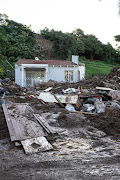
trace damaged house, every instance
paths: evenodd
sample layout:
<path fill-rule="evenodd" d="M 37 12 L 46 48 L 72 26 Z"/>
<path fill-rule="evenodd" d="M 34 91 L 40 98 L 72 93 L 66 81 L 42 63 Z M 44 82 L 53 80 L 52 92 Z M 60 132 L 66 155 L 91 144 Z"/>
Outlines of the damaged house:
<path fill-rule="evenodd" d="M 72 56 L 72 61 L 54 60 L 41 60 L 21 59 L 16 62 L 15 67 L 15 83 L 23 87 L 31 86 L 36 85 L 40 83 L 47 82 L 50 80 L 53 80 L 59 82 L 77 82 L 80 80 L 84 79 L 85 75 L 85 65 L 82 63 L 78 63 L 78 56 Z"/>

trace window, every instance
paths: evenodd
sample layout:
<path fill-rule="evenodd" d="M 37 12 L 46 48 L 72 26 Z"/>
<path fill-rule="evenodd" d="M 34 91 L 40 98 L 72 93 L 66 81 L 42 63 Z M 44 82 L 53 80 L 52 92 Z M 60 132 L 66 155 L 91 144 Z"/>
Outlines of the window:
<path fill-rule="evenodd" d="M 65 81 L 73 81 L 73 71 L 72 70 L 70 71 L 65 71 Z"/>
<path fill-rule="evenodd" d="M 45 70 L 36 71 L 34 70 L 26 70 L 26 86 L 30 86 L 38 84 L 42 82 L 44 82 L 45 76 Z"/>

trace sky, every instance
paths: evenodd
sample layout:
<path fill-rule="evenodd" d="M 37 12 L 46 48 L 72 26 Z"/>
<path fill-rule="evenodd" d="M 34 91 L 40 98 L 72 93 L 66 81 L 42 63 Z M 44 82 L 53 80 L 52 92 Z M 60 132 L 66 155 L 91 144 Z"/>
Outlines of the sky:
<path fill-rule="evenodd" d="M 102 1 L 96 0 L 0 0 L 0 13 L 3 14 L 3 13 L 8 15 L 9 19 L 24 24 L 28 26 L 31 25 L 31 29 L 36 33 L 46 27 L 50 29 L 52 29 L 64 32 L 71 32 L 77 28 L 79 28 L 83 30 L 85 34 L 92 34 L 96 36 L 99 40 L 105 44 L 108 42 L 112 44 L 114 48 L 116 43 L 114 40 L 114 36 L 120 34 L 120 17 L 118 14 L 118 0 L 100 0 Z"/>

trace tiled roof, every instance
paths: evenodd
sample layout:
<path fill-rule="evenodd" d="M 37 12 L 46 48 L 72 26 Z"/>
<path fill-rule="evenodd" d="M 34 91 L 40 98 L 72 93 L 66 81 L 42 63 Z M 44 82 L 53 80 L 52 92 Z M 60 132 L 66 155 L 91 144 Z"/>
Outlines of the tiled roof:
<path fill-rule="evenodd" d="M 39 60 L 25 59 L 20 59 L 15 63 L 18 64 L 41 64 L 56 65 L 61 65 L 70 66 L 73 65 L 71 66 L 77 65 L 71 61 L 59 60 Z"/>

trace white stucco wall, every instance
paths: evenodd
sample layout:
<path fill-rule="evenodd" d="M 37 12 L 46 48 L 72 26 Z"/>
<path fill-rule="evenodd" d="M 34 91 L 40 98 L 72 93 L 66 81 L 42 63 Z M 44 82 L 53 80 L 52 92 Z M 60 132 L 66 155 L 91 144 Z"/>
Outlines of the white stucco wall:
<path fill-rule="evenodd" d="M 26 85 L 26 71 L 27 67 L 29 69 L 35 69 L 42 68 L 43 69 L 44 68 L 46 72 L 45 77 L 45 82 L 47 82 L 47 80 L 48 76 L 47 78 L 48 72 L 48 65 L 46 64 L 23 64 L 21 65 L 15 65 L 15 83 L 23 87 L 27 86 Z"/>
<path fill-rule="evenodd" d="M 48 69 L 48 82 L 51 78 L 51 80 L 54 80 L 58 82 L 65 82 L 65 70 L 69 70 L 68 71 L 72 70 L 73 72 L 73 81 L 70 82 L 77 82 L 79 78 L 77 77 L 79 77 L 78 74 L 78 67 L 77 66 L 71 67 L 67 66 L 69 67 L 61 67 L 63 66 L 60 67 L 56 66 L 58 67 L 54 66 L 54 67 L 49 66 Z"/>
<path fill-rule="evenodd" d="M 80 77 L 80 81 L 81 80 L 85 79 L 85 64 L 82 64 L 82 62 L 79 66 Z"/>
<path fill-rule="evenodd" d="M 79 66 L 48 66 L 48 64 L 24 64 L 20 65 L 15 65 L 15 82 L 19 85 L 23 87 L 27 86 L 26 85 L 26 71 L 27 67 L 29 69 L 35 69 L 33 70 L 40 68 L 38 69 L 43 68 L 45 69 L 45 82 L 49 81 L 50 80 L 54 80 L 58 82 L 65 82 L 65 70 L 68 71 L 72 70 L 73 72 L 73 81 L 70 82 L 78 82 L 80 77 L 80 80 L 84 79 L 85 75 L 85 66 L 86 65 L 82 64 L 78 67 Z"/>
<path fill-rule="evenodd" d="M 22 86 L 22 65 L 15 65 L 15 83 L 21 86 Z"/>

